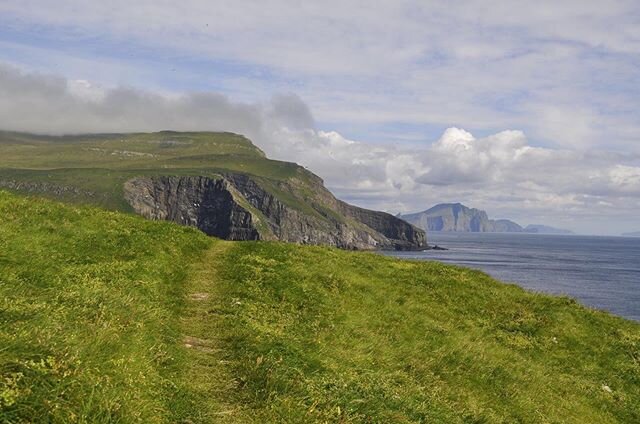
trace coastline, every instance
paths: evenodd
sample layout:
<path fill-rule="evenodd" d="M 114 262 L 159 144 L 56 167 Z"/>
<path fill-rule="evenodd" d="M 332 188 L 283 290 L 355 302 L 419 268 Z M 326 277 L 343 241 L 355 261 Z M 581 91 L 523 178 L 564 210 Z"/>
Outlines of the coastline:
<path fill-rule="evenodd" d="M 438 261 L 447 264 L 453 264 L 483 271 L 500 281 L 516 284 L 531 291 L 563 296 L 570 296 L 586 306 L 603 310 L 625 318 L 640 322 L 640 265 L 633 259 L 640 256 L 640 239 L 615 236 L 560 235 L 508 233 L 455 233 L 429 232 L 430 243 L 446 246 L 449 251 L 399 252 L 384 252 L 390 256 L 410 259 Z"/>

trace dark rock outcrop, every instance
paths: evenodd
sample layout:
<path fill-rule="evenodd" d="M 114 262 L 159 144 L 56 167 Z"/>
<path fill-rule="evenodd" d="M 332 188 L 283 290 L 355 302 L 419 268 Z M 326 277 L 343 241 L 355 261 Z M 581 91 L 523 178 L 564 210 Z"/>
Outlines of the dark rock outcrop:
<path fill-rule="evenodd" d="M 228 182 L 222 179 L 215 179 L 196 176 L 194 177 L 168 177 L 138 178 L 130 180 L 125 183 L 124 192 L 125 198 L 137 213 L 149 219 L 172 221 L 184 225 L 197 227 L 206 234 L 230 240 L 257 240 L 259 236 L 254 224 L 251 213 L 239 205 L 235 200 Z"/>
<path fill-rule="evenodd" d="M 319 183 L 313 197 L 305 200 L 306 212 L 286 203 L 251 177 L 241 174 L 225 174 L 218 177 L 192 176 L 166 176 L 133 178 L 125 183 L 124 196 L 135 212 L 150 219 L 167 220 L 199 228 L 207 234 L 230 240 L 277 240 L 307 244 L 329 245 L 347 249 L 418 249 L 427 247 L 425 232 L 391 215 L 355 207 L 338 200 Z M 278 191 L 288 192 L 294 200 L 295 181 L 281 182 Z"/>
<path fill-rule="evenodd" d="M 380 233 L 393 242 L 393 247 L 397 250 L 410 250 L 424 248 L 427 244 L 425 232 L 399 218 L 387 213 L 368 210 L 340 202 L 342 212 L 347 216 L 353 218 Z"/>

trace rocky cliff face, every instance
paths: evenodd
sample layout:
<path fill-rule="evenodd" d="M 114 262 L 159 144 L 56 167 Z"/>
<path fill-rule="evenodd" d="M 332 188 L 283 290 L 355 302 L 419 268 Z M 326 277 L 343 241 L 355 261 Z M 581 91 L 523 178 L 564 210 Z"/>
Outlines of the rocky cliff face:
<path fill-rule="evenodd" d="M 229 183 L 222 179 L 214 179 L 196 176 L 197 177 L 170 177 L 138 178 L 127 181 L 124 187 L 125 198 L 137 213 L 149 219 L 172 221 L 184 225 L 197 227 L 206 234 L 230 240 L 257 240 L 259 236 L 252 214 L 236 202 Z"/>
<path fill-rule="evenodd" d="M 351 217 L 380 233 L 389 239 L 397 250 L 411 250 L 417 247 L 427 246 L 426 233 L 405 221 L 390 214 L 368 210 L 340 202 L 342 211 L 346 216 Z"/>
<path fill-rule="evenodd" d="M 125 199 L 137 213 L 150 219 L 170 220 L 185 225 L 197 227 L 207 234 L 231 240 L 265 240 L 274 239 L 291 242 L 328 245 L 349 249 L 417 249 L 426 247 L 426 236 L 424 232 L 403 221 L 388 214 L 358 208 L 337 200 L 323 187 L 318 187 L 312 199 L 305 199 L 310 210 L 302 211 L 285 203 L 273 193 L 264 189 L 258 182 L 248 176 L 240 174 L 226 174 L 218 177 L 186 176 L 139 177 L 127 181 L 124 187 Z M 295 182 L 282 182 L 277 190 L 295 194 Z M 326 203 L 318 204 L 323 199 Z"/>
<path fill-rule="evenodd" d="M 490 220 L 486 212 L 475 208 L 469 208 L 459 203 L 453 204 L 439 204 L 425 211 L 413 214 L 401 215 L 401 218 L 414 225 L 420 228 L 430 231 L 467 232 L 523 232 L 522 227 L 513 221 L 503 219 L 499 220 Z"/>

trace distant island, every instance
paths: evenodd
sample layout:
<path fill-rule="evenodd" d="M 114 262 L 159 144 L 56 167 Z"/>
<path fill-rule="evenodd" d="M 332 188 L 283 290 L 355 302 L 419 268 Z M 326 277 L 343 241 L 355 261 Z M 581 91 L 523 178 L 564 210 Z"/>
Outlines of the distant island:
<path fill-rule="evenodd" d="M 621 236 L 630 237 L 640 237 L 640 231 L 635 231 L 637 232 L 630 232 L 621 234 Z"/>
<path fill-rule="evenodd" d="M 460 203 L 443 203 L 421 212 L 409 214 L 399 214 L 398 217 L 418 227 L 428 231 L 457 232 L 495 232 L 553 234 L 573 234 L 570 230 L 560 229 L 545 225 L 534 224 L 523 227 L 515 222 L 507 219 L 489 219 L 488 214 L 482 210 L 468 207 Z"/>

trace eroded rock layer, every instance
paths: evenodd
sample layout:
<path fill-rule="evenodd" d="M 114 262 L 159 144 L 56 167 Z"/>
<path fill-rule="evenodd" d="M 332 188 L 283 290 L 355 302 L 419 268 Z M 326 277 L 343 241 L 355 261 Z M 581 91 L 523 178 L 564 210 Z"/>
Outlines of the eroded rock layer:
<path fill-rule="evenodd" d="M 404 250 L 426 248 L 426 236 L 423 231 L 389 214 L 358 208 L 337 200 L 321 184 L 311 197 L 305 199 L 306 210 L 301 210 L 286 203 L 248 176 L 240 174 L 226 174 L 218 177 L 190 176 L 137 177 L 125 182 L 124 196 L 135 212 L 150 219 L 165 220 L 195 227 L 210 235 L 230 240 L 277 240 L 307 244 L 329 245 L 347 249 L 397 249 Z M 287 192 L 294 198 L 296 188 L 287 182 L 276 188 L 281 192 Z"/>

